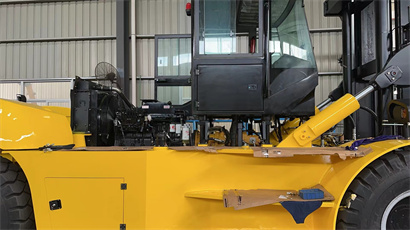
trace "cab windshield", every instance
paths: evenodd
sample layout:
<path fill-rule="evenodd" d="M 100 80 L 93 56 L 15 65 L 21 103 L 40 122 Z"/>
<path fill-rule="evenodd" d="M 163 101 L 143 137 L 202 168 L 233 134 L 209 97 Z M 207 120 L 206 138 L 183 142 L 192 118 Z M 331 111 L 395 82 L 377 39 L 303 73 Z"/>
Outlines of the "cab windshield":
<path fill-rule="evenodd" d="M 271 56 L 271 68 L 316 68 L 316 64 L 312 49 L 309 32 L 302 0 L 272 0 L 271 5 L 271 13 L 269 43 L 269 49 Z"/>

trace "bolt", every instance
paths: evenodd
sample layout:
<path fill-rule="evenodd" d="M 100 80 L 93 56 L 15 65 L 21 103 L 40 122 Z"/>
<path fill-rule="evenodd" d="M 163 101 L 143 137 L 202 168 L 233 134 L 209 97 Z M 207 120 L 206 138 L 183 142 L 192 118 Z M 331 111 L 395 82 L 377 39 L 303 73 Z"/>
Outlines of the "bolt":
<path fill-rule="evenodd" d="M 263 152 L 264 157 L 268 158 L 269 156 L 269 154 L 267 150 L 262 150 L 262 154 Z"/>

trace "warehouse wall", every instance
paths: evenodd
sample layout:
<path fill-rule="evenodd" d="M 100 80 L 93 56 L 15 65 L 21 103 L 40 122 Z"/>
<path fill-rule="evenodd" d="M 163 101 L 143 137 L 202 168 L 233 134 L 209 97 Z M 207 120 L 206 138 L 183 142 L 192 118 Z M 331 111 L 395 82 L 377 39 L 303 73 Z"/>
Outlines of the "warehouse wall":
<path fill-rule="evenodd" d="M 20 4 L 0 4 L 0 40 L 14 41 L 22 39 L 31 39 L 35 40 L 41 38 L 45 39 L 62 38 L 80 38 L 110 36 L 115 36 L 115 0 L 109 0 L 98 1 L 85 1 Z M 76 76 L 88 76 L 93 74 L 95 65 L 101 61 L 107 61 L 116 64 L 115 40 L 96 40 L 56 42 L 51 41 L 41 42 L 0 43 L 0 79 L 60 78 L 72 78 Z"/>
<path fill-rule="evenodd" d="M 328 32 L 326 33 L 311 33 L 311 37 L 314 49 L 314 52 L 319 72 L 341 72 L 343 71 L 337 60 L 341 57 L 343 51 L 342 46 L 342 32 Z M 336 17 L 323 17 L 323 0 L 305 0 L 305 9 L 310 29 L 339 28 L 343 27 L 340 19 Z M 338 85 L 342 80 L 342 76 L 325 76 L 319 76 L 319 85 L 315 92 L 316 105 L 325 99 L 326 99 L 330 91 L 338 86 Z"/>
<path fill-rule="evenodd" d="M 94 40 L 59 42 L 40 42 L 0 43 L 0 79 L 67 78 L 72 78 L 76 75 L 83 76 L 93 75 L 95 65 L 101 61 L 105 61 L 116 64 L 116 45 L 115 40 L 99 40 L 98 38 L 115 36 L 116 5 L 114 0 L 100 0 L 98 1 L 79 1 L 29 4 L 0 4 L 0 11 L 0 41 L 9 41 L 23 39 L 78 37 L 83 38 L 98 37 Z M 188 0 L 136 0 L 137 18 L 137 35 L 140 35 L 137 41 L 137 75 L 139 79 L 138 84 L 138 98 L 154 98 L 154 81 L 142 79 L 154 77 L 154 39 L 142 35 L 169 34 L 190 34 L 190 17 L 185 16 L 185 5 Z M 342 53 L 341 33 L 336 31 L 331 33 L 312 33 L 312 40 L 319 70 L 321 72 L 342 72 L 337 62 Z M 305 0 L 305 6 L 309 25 L 311 29 L 331 28 L 341 28 L 341 23 L 338 18 L 323 18 L 323 0 Z M 341 80 L 341 76 L 320 76 L 320 86 L 316 89 L 317 101 L 321 101 Z M 0 96 L 4 98 L 5 89 L 0 85 Z M 58 91 L 66 90 L 62 88 Z"/>
<path fill-rule="evenodd" d="M 10 3 L 14 1 L 0 1 L 0 80 L 10 80 L 41 79 L 73 78 L 77 76 L 88 76 L 93 75 L 96 64 L 101 61 L 116 63 L 115 23 L 116 19 L 115 15 L 116 9 L 115 0 L 102 0 L 98 1 L 81 1 L 41 3 L 17 4 Z M 52 105 L 70 106 L 67 102 L 57 102 L 69 98 L 69 90 L 72 84 L 68 81 L 55 83 L 46 82 L 42 83 L 26 83 L 23 88 L 17 83 L 0 84 L 0 96 L 4 98 L 10 98 L 14 99 L 16 94 L 24 91 L 28 98 L 41 100 L 48 98 Z M 35 94 L 27 95 L 32 89 Z M 38 102 L 42 105 L 47 103 Z M 64 41 L 69 39 L 72 41 Z"/>

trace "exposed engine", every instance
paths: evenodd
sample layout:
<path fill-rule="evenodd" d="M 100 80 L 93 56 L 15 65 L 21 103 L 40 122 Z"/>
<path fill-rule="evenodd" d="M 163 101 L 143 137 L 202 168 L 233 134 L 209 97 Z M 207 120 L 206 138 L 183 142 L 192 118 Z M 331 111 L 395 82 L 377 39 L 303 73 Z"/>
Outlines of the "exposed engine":
<path fill-rule="evenodd" d="M 86 146 L 180 146 L 190 143 L 191 139 L 189 124 L 186 124 L 187 116 L 191 115 L 190 104 L 186 104 L 181 106 L 174 106 L 170 103 L 165 103 L 154 100 L 146 100 L 142 102 L 142 106 L 137 108 L 130 103 L 120 90 L 115 88 L 101 85 L 90 81 L 77 78 L 73 89 L 71 92 L 71 126 L 74 133 L 85 133 L 90 135 L 86 137 Z"/>

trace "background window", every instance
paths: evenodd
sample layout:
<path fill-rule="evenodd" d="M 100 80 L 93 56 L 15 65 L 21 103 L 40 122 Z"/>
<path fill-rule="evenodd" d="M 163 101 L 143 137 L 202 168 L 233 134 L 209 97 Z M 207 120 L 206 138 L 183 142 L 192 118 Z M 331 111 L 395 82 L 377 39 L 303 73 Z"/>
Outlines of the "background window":
<path fill-rule="evenodd" d="M 191 68 L 191 35 L 160 35 L 156 37 L 156 60 L 155 83 L 155 91 L 156 93 L 155 98 L 160 101 L 165 102 L 171 102 L 175 105 L 181 105 L 191 100 L 190 72 Z"/>

